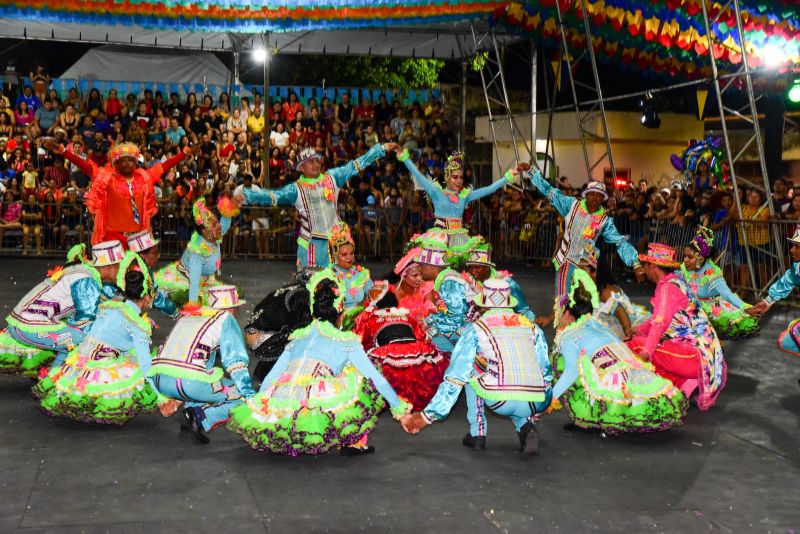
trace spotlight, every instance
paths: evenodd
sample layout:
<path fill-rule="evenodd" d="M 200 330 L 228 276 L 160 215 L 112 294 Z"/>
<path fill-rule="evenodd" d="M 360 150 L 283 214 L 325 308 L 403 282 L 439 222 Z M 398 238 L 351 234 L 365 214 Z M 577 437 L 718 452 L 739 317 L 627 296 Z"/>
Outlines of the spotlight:
<path fill-rule="evenodd" d="M 788 100 L 794 104 L 800 103 L 800 79 L 796 79 L 793 84 L 787 93 Z"/>
<path fill-rule="evenodd" d="M 642 112 L 640 123 L 645 127 L 653 129 L 656 129 L 660 127 L 661 121 L 656 108 L 656 100 L 649 91 L 639 103 L 639 107 Z"/>
<path fill-rule="evenodd" d="M 253 59 L 258 63 L 262 63 L 266 61 L 267 57 L 267 51 L 264 47 L 261 47 L 253 49 L 252 54 Z"/>
<path fill-rule="evenodd" d="M 783 64 L 786 60 L 786 56 L 782 48 L 774 44 L 770 44 L 763 49 L 762 58 L 766 67 L 772 69 L 776 68 Z"/>

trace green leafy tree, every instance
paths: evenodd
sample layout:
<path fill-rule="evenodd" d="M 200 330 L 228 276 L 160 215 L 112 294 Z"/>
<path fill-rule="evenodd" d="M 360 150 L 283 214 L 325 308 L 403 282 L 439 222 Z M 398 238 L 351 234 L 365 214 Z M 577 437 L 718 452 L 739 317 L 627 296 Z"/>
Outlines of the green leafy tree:
<path fill-rule="evenodd" d="M 327 85 L 373 87 L 408 89 L 433 88 L 438 84 L 439 74 L 444 65 L 444 61 L 435 59 L 393 58 L 358 56 L 278 56 L 273 69 L 274 76 L 273 83 L 294 84 L 320 83 L 324 78 Z"/>

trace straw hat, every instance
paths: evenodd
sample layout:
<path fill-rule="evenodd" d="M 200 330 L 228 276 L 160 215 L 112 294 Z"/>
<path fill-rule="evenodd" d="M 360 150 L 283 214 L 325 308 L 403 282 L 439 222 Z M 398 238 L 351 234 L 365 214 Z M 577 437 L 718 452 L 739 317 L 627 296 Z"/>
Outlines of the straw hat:
<path fill-rule="evenodd" d="M 670 268 L 677 268 L 680 264 L 676 261 L 677 255 L 677 251 L 673 247 L 660 243 L 650 243 L 646 254 L 639 254 L 639 261 L 649 263 L 663 267 Z"/>

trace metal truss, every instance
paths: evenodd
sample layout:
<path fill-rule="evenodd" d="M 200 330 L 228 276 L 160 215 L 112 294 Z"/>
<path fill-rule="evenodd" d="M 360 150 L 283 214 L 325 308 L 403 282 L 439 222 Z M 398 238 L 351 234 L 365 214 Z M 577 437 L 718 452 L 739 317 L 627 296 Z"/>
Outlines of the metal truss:
<path fill-rule="evenodd" d="M 591 27 L 586 6 L 586 0 L 572 0 L 562 10 L 562 1 L 554 2 L 557 10 L 562 47 L 560 52 L 559 67 L 565 63 L 573 99 L 573 106 L 576 114 L 588 178 L 591 178 L 595 168 L 605 161 L 611 170 L 612 175 L 616 177 L 616 169 L 611 144 L 605 108 L 593 45 Z M 563 18 L 571 11 L 581 11 L 575 15 L 582 18 L 584 34 L 586 39 L 586 47 L 582 50 L 570 50 Z M 575 69 L 582 61 L 590 64 L 593 83 L 585 83 L 575 79 Z M 591 161 L 587 140 L 595 142 L 600 141 L 605 145 L 605 151 L 597 160 Z M 578 94 L 578 86 L 588 91 L 589 97 L 582 102 Z M 599 120 L 602 128 L 602 135 L 598 135 L 591 127 Z M 560 73 L 556 72 L 555 84 L 557 84 Z"/>
<path fill-rule="evenodd" d="M 717 23 L 718 16 L 710 19 L 705 0 L 701 3 L 708 44 L 708 52 L 712 70 L 712 83 L 716 94 L 723 140 L 727 156 L 737 212 L 741 221 L 741 205 L 738 193 L 739 185 L 745 185 L 762 191 L 766 199 L 766 206 L 771 214 L 775 214 L 756 104 L 758 99 L 754 96 L 751 71 L 746 51 L 745 37 L 739 0 L 728 0 L 719 13 L 725 12 L 727 7 L 732 7 L 736 20 L 736 27 L 742 52 L 742 63 L 733 76 L 720 76 L 712 44 L 723 44 L 712 35 L 711 27 Z M 783 274 L 785 267 L 783 254 L 784 242 L 777 232 L 771 232 L 774 247 L 772 251 L 759 247 L 752 247 L 777 260 L 780 269 L 771 280 L 758 283 L 752 257 L 751 248 L 742 222 L 740 222 L 741 235 L 747 258 L 752 287 L 761 294 L 765 293 L 772 281 Z M 757 150 L 762 178 L 760 182 L 748 180 L 736 174 L 735 164 L 754 142 Z M 733 116 L 750 125 L 752 133 L 748 140 L 736 154 L 732 153 L 726 118 L 727 114 Z M 743 80 L 747 101 L 743 107 L 735 108 L 725 105 L 723 97 L 737 79 Z"/>
<path fill-rule="evenodd" d="M 512 113 L 505 81 L 501 52 L 501 48 L 498 44 L 493 28 L 481 31 L 472 26 L 471 31 L 474 49 L 478 53 L 485 51 L 485 61 L 480 70 L 480 75 L 487 108 L 489 122 L 492 133 L 495 157 L 500 175 L 506 170 L 501 167 L 496 131 L 496 122 L 507 123 L 509 128 L 516 161 L 521 161 L 521 157 L 518 142 L 524 143 L 527 154 L 522 154 L 523 158 L 533 161 L 535 136 L 528 143 L 527 136 L 520 128 Z M 501 108 L 499 115 L 493 111 L 493 106 Z M 535 107 L 535 92 L 531 102 Z M 535 122 L 535 116 L 532 112 L 531 120 Z M 531 83 L 535 85 L 534 77 Z"/>

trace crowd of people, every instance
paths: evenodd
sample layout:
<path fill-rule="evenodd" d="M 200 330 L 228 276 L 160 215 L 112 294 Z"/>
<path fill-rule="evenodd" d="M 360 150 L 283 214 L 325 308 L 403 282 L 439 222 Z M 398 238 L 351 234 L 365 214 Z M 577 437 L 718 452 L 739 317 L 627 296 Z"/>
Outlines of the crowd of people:
<path fill-rule="evenodd" d="M 367 440 L 385 405 L 409 435 L 446 418 L 464 391 L 469 429 L 461 444 L 477 451 L 487 447 L 487 409 L 512 421 L 521 454 L 538 454 L 538 420 L 563 406 L 571 421 L 566 430 L 608 433 L 668 431 L 685 421 L 691 401 L 701 410 L 712 409 L 726 386 L 727 366 L 721 340 L 760 335 L 759 319 L 800 284 L 800 228 L 787 241 L 793 265 L 759 303 L 749 304 L 730 289 L 717 262 L 718 234 L 702 223 L 677 247 L 647 238 L 638 248 L 621 230 L 611 210 L 621 209 L 604 183 L 590 180 L 575 196 L 564 179 L 553 185 L 525 161 L 506 172 L 501 180 L 477 189 L 465 184 L 470 169 L 463 153 L 453 151 L 427 174 L 417 167 L 426 155 L 391 138 L 358 148 L 352 158 L 335 165 L 315 146 L 303 146 L 292 163 L 294 178 L 271 188 L 208 189 L 185 183 L 192 232 L 179 259 L 157 270 L 160 246 L 152 225 L 160 210 L 157 191 L 166 175 L 197 162 L 203 152 L 186 145 L 153 165 L 141 165 L 142 146 L 120 139 L 107 150 L 103 163 L 79 154 L 63 138 L 45 142 L 46 152 L 65 159 L 91 178 L 84 200 L 92 218 L 91 255 L 83 243 L 67 252 L 67 265 L 54 269 L 14 307 L 0 336 L 0 371 L 39 378 L 32 390 L 45 414 L 90 423 L 123 424 L 137 414 L 159 410 L 165 418 L 180 412 L 181 428 L 206 445 L 210 432 L 224 424 L 253 448 L 293 456 L 338 450 L 345 456 L 374 453 Z M 555 273 L 553 314 L 536 317 L 513 274 L 497 269 L 490 240 L 466 227 L 470 205 L 501 194 L 515 197 L 529 186 L 562 221 L 552 256 Z M 358 237 L 339 213 L 340 195 L 355 177 L 364 195 L 373 196 L 369 173 L 402 167 L 430 204 L 435 222 L 423 232 L 410 235 L 392 271 L 379 278 L 357 262 Z M 298 220 L 295 275 L 289 283 L 268 293 L 256 307 L 244 331 L 234 316 L 243 302 L 236 286 L 221 283 L 222 243 L 243 210 L 293 206 Z M 616 280 L 607 255 L 631 269 L 637 281 L 655 284 L 651 311 L 632 303 Z M 164 344 L 153 351 L 150 307 L 176 320 Z M 800 322 L 795 321 L 778 339 L 781 349 L 799 356 Z M 691 183 L 688 193 L 675 193 L 673 203 L 680 205 L 697 192 Z M 556 337 L 549 345 L 540 327 L 554 325 Z"/>

